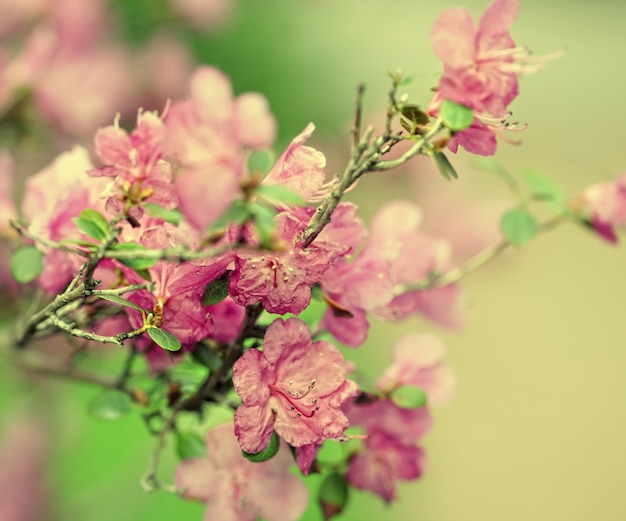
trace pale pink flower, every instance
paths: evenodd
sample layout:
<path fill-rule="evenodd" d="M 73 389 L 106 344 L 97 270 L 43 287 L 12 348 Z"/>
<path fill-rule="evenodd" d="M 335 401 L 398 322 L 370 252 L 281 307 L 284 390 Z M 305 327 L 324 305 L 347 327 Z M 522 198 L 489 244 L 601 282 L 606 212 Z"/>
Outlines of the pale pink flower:
<path fill-rule="evenodd" d="M 401 337 L 394 345 L 392 349 L 392 363 L 384 372 L 376 384 L 377 388 L 388 393 L 401 386 L 410 385 L 419 387 L 428 395 L 428 404 L 434 406 L 449 403 L 454 395 L 456 388 L 456 379 L 450 368 L 443 361 L 446 351 L 445 343 L 433 333 L 413 333 Z"/>
<path fill-rule="evenodd" d="M 100 196 L 106 184 L 104 180 L 91 179 L 85 173 L 93 167 L 85 148 L 76 147 L 71 151 L 60 155 L 52 163 L 37 174 L 27 179 L 25 193 L 22 205 L 23 216 L 29 222 L 28 229 L 35 236 L 54 241 L 73 238 L 86 238 L 77 228 L 72 219 L 79 216 L 81 211 L 89 208 L 97 210 L 101 209 Z M 41 287 L 48 292 L 56 293 L 64 288 L 84 261 L 84 258 L 58 250 L 44 247 L 37 243 L 37 247 L 45 252 L 44 269 L 38 280 Z"/>
<path fill-rule="evenodd" d="M 467 106 L 480 112 L 485 112 L 498 116 L 504 114 L 508 105 L 518 94 L 518 74 L 524 67 L 515 61 L 527 54 L 524 49 L 517 48 L 508 31 L 517 15 L 519 8 L 519 0 L 496 0 L 487 7 L 476 27 L 467 8 L 456 8 L 446 9 L 436 21 L 431 34 L 432 45 L 437 55 L 444 63 L 444 72 L 439 85 L 439 95 L 444 99 L 448 99 Z"/>
<path fill-rule="evenodd" d="M 0 520 L 5 521 L 41 521 L 51 518 L 46 513 L 49 508 L 49 493 L 45 475 L 45 461 L 48 438 L 45 434 L 45 427 L 38 422 L 24 419 L 20 419 L 11 424 L 3 433 L 0 442 L 0 459 L 3 463 L 0 467 Z"/>
<path fill-rule="evenodd" d="M 101 168 L 91 170 L 89 174 L 94 177 L 114 177 L 115 184 L 110 188 L 107 209 L 111 213 L 116 214 L 132 210 L 133 217 L 138 218 L 143 214 L 139 205 L 146 200 L 170 209 L 176 206 L 176 198 L 172 181 L 171 164 L 164 159 L 163 145 L 165 138 L 165 126 L 156 113 L 139 111 L 136 127 L 130 134 L 120 127 L 118 118 L 113 125 L 99 129 L 95 136 L 95 152 L 104 164 Z"/>
<path fill-rule="evenodd" d="M 369 436 L 365 442 L 364 450 L 354 455 L 349 461 L 347 479 L 350 485 L 362 490 L 368 490 L 381 497 L 388 503 L 397 499 L 396 480 L 407 481 L 417 479 L 422 475 L 425 464 L 425 454 L 422 448 L 414 445 L 400 443 L 397 439 L 384 433 L 376 432 Z"/>
<path fill-rule="evenodd" d="M 214 68 L 205 66 L 197 68 L 190 81 L 190 98 L 172 105 L 165 119 L 169 152 L 180 167 L 176 182 L 180 209 L 191 224 L 200 229 L 204 229 L 226 210 L 239 193 L 239 183 L 247 173 L 247 150 L 267 147 L 272 144 L 276 134 L 276 122 L 269 109 L 266 99 L 258 93 L 246 93 L 234 98 L 230 80 L 223 73 Z"/>
<path fill-rule="evenodd" d="M 250 348 L 236 363 L 233 370 L 233 384 L 243 403 L 235 412 L 235 433 L 243 450 L 254 454 L 266 448 L 274 431 L 289 444 L 296 447 L 318 443 L 328 438 L 339 438 L 348 427 L 348 421 L 341 409 L 345 402 L 356 395 L 356 385 L 346 378 L 346 369 L 342 355 L 336 347 L 325 341 L 312 342 L 310 330 L 304 322 L 293 318 L 284 321 L 279 318 L 267 328 L 262 351 Z"/>
<path fill-rule="evenodd" d="M 615 180 L 596 184 L 585 189 L 582 195 L 584 213 L 591 213 L 591 224 L 598 235 L 612 243 L 617 243 L 617 236 L 615 232 L 615 228 L 622 228 L 626 226 L 626 172 Z"/>
<path fill-rule="evenodd" d="M 240 448 L 233 434 L 231 422 L 213 428 L 206 433 L 207 457 L 185 460 L 179 463 L 176 472 L 176 485 L 184 489 L 185 497 L 202 501 L 207 503 L 207 509 L 204 516 L 204 520 L 243 521 L 254 521 L 261 517 L 268 521 L 296 521 L 301 517 L 308 504 L 308 489 L 300 479 L 289 472 L 289 468 L 294 462 L 286 446 L 282 445 L 276 455 L 268 461 L 257 463 L 250 462 L 242 456 Z"/>
<path fill-rule="evenodd" d="M 314 123 L 309 123 L 305 128 L 302 133 L 295 137 L 264 179 L 262 185 L 282 185 L 300 196 L 306 201 L 310 200 L 320 189 L 325 181 L 326 175 L 324 168 L 327 162 L 324 154 L 311 147 L 303 145 L 311 136 L 315 128 Z"/>

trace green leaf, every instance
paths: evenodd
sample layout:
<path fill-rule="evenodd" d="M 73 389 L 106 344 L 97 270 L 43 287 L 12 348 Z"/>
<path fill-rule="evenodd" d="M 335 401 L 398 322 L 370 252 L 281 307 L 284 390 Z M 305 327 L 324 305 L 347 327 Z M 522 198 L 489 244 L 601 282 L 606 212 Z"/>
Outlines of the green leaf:
<path fill-rule="evenodd" d="M 15 280 L 20 283 L 27 283 L 37 278 L 43 270 L 43 253 L 34 246 L 29 246 L 18 249 L 13 255 L 10 262 L 10 266 L 11 272 Z"/>
<path fill-rule="evenodd" d="M 253 173 L 255 172 L 268 173 L 276 161 L 274 152 L 269 149 L 264 150 L 256 150 L 251 153 L 248 159 L 248 171 Z"/>
<path fill-rule="evenodd" d="M 328 520 L 332 517 L 341 513 L 344 509 L 347 503 L 349 494 L 349 489 L 345 475 L 334 472 L 325 477 L 319 490 L 319 502 L 324 514 L 324 519 Z"/>
<path fill-rule="evenodd" d="M 458 175 L 450 162 L 446 156 L 442 152 L 438 151 L 434 151 L 432 154 L 433 159 L 441 174 L 444 178 L 448 180 L 457 179 Z"/>
<path fill-rule="evenodd" d="M 158 261 L 158 259 L 148 258 L 142 258 L 140 253 L 151 251 L 150 249 L 138 243 L 129 242 L 127 243 L 119 243 L 114 246 L 113 251 L 127 251 L 137 253 L 136 257 L 131 258 L 117 259 L 121 263 L 137 271 L 145 270 L 155 265 Z"/>
<path fill-rule="evenodd" d="M 423 389 L 412 385 L 405 385 L 397 388 L 392 392 L 390 398 L 394 404 L 401 408 L 410 409 L 416 409 L 425 406 L 427 402 L 427 396 Z"/>
<path fill-rule="evenodd" d="M 404 77 L 402 79 L 397 82 L 397 87 L 405 87 L 411 85 L 415 80 L 417 76 L 415 75 L 412 75 Z"/>
<path fill-rule="evenodd" d="M 95 210 L 89 209 L 81 211 L 78 218 L 71 219 L 78 228 L 90 237 L 99 241 L 105 241 L 111 230 L 110 224 L 104 216 Z"/>
<path fill-rule="evenodd" d="M 458 132 L 467 128 L 472 124 L 474 117 L 473 110 L 467 107 L 449 100 L 444 100 L 441 106 L 441 116 L 445 125 L 454 132 Z"/>
<path fill-rule="evenodd" d="M 95 296 L 100 298 L 117 304 L 123 306 L 134 309 L 138 311 L 145 317 L 147 313 L 142 308 L 133 302 L 123 298 L 117 295 L 105 295 L 99 294 Z"/>
<path fill-rule="evenodd" d="M 551 179 L 546 175 L 531 169 L 526 169 L 522 174 L 524 180 L 527 184 L 535 197 L 545 200 L 549 208 L 558 213 L 562 213 L 567 211 L 565 197 L 559 186 Z"/>
<path fill-rule="evenodd" d="M 177 351 L 181 349 L 181 343 L 179 339 L 171 333 L 163 329 L 152 326 L 153 327 L 149 327 L 147 331 L 152 340 L 163 349 L 169 351 Z"/>
<path fill-rule="evenodd" d="M 275 227 L 275 211 L 256 203 L 250 204 L 250 209 L 255 221 L 256 225 L 261 241 L 262 246 L 265 248 L 271 248 L 273 237 L 274 239 Z"/>
<path fill-rule="evenodd" d="M 168 209 L 162 206 L 152 203 L 145 203 L 145 208 L 148 214 L 153 217 L 159 218 L 171 224 L 178 225 L 182 219 L 182 215 L 178 209 Z"/>
<path fill-rule="evenodd" d="M 131 409 L 132 401 L 129 395 L 119 390 L 109 390 L 93 398 L 88 405 L 88 412 L 93 416 L 100 419 L 111 421 L 120 419 L 128 413 Z"/>
<path fill-rule="evenodd" d="M 278 435 L 274 431 L 268 445 L 266 448 L 258 453 L 249 453 L 242 450 L 242 454 L 251 462 L 262 462 L 267 461 L 275 456 L 279 449 L 280 445 L 280 441 Z"/>
<path fill-rule="evenodd" d="M 505 213 L 501 219 L 500 226 L 508 242 L 513 245 L 519 246 L 524 244 L 531 240 L 538 232 L 538 226 L 534 216 L 522 208 L 516 208 Z"/>
<path fill-rule="evenodd" d="M 248 207 L 247 203 L 241 200 L 236 200 L 231 203 L 229 208 L 220 216 L 210 228 L 211 230 L 223 228 L 233 223 L 243 224 L 245 222 L 250 218 L 251 214 L 250 210 Z"/>
<path fill-rule="evenodd" d="M 208 283 L 204 290 L 202 297 L 202 306 L 209 306 L 217 304 L 229 296 L 229 272 L 226 272 L 219 278 Z"/>
<path fill-rule="evenodd" d="M 206 456 L 206 447 L 203 439 L 198 433 L 191 431 L 182 431 L 177 433 L 176 449 L 179 459 L 183 460 L 196 458 Z"/>
<path fill-rule="evenodd" d="M 257 194 L 264 197 L 269 200 L 284 203 L 296 205 L 303 205 L 305 202 L 304 198 L 283 185 L 277 184 L 269 184 L 267 185 L 260 185 L 256 191 Z"/>
<path fill-rule="evenodd" d="M 405 105 L 402 109 L 402 116 L 408 120 L 416 125 L 422 125 L 427 123 L 430 119 L 428 115 L 424 112 L 416 105 Z"/>

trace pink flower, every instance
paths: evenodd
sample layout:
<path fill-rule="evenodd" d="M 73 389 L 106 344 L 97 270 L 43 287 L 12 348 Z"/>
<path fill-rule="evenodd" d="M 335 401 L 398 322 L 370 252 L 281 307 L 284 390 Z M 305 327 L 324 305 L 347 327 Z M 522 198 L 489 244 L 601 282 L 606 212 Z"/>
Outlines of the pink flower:
<path fill-rule="evenodd" d="M 467 8 L 455 8 L 445 10 L 436 21 L 431 34 L 432 45 L 437 55 L 444 63 L 444 73 L 439 84 L 439 94 L 444 99 L 448 99 L 467 106 L 479 112 L 485 112 L 498 116 L 504 114 L 508 105 L 518 94 L 518 72 L 523 70 L 522 65 L 515 62 L 528 53 L 517 47 L 508 32 L 517 15 L 519 8 L 519 0 L 495 0 L 486 9 L 476 27 Z"/>
<path fill-rule="evenodd" d="M 324 154 L 304 144 L 311 136 L 315 128 L 314 124 L 309 123 L 300 135 L 295 137 L 264 179 L 262 185 L 273 185 L 278 184 L 284 186 L 308 201 L 319 191 L 327 176 L 324 170 L 327 161 Z"/>
<path fill-rule="evenodd" d="M 396 480 L 402 480 L 406 481 L 419 478 L 422 474 L 425 463 L 425 452 L 418 446 L 402 444 L 396 439 L 383 433 L 376 432 L 366 439 L 364 451 L 358 453 L 350 459 L 347 475 L 347 479 L 350 485 L 362 490 L 368 490 L 380 496 L 388 503 L 396 499 Z"/>
<path fill-rule="evenodd" d="M 72 238 L 85 238 L 73 222 L 72 218 L 78 217 L 81 211 L 88 208 L 100 210 L 100 195 L 106 184 L 103 180 L 90 179 L 85 173 L 93 167 L 86 150 L 76 146 L 72 151 L 60 155 L 50 165 L 34 176 L 27 179 L 25 193 L 22 205 L 23 216 L 29 221 L 29 231 L 36 236 L 55 241 Z M 62 251 L 50 249 L 37 245 L 45 253 L 44 270 L 39 279 L 39 283 L 45 291 L 56 293 L 64 288 L 85 259 Z"/>
<path fill-rule="evenodd" d="M 308 490 L 298 477 L 289 472 L 289 467 L 293 464 L 293 460 L 286 446 L 282 446 L 274 457 L 266 462 L 254 463 L 244 458 L 232 432 L 232 424 L 226 423 L 209 430 L 206 435 L 207 457 L 181 461 L 176 470 L 176 485 L 185 489 L 185 497 L 206 502 L 208 506 L 203 519 L 208 520 L 239 521 L 253 521 L 261 517 L 269 521 L 295 521 L 301 517 L 308 503 Z"/>
<path fill-rule="evenodd" d="M 615 233 L 615 228 L 621 228 L 626 226 L 626 172 L 615 180 L 601 183 L 589 187 L 582 193 L 582 198 L 585 210 L 591 214 L 591 224 L 598 235 L 612 243 L 617 243 L 617 237 Z"/>
<path fill-rule="evenodd" d="M 285 245 L 281 251 L 261 251 L 257 248 L 248 250 L 241 248 L 237 250 L 236 266 L 230 277 L 230 294 L 239 305 L 248 305 L 260 301 L 268 312 L 283 314 L 289 312 L 298 314 L 308 306 L 311 298 L 311 287 L 320 280 L 326 271 L 332 266 L 339 256 L 350 250 L 350 244 L 345 245 L 344 240 L 350 240 L 347 235 L 359 235 L 362 228 L 361 222 L 356 217 L 356 206 L 346 203 L 338 206 L 333 216 L 333 220 L 322 232 L 315 242 L 306 248 L 302 248 L 301 235 L 315 210 L 311 207 L 299 208 L 282 212 L 275 217 L 278 243 Z"/>
<path fill-rule="evenodd" d="M 177 203 L 172 182 L 171 164 L 163 159 L 164 154 L 163 145 L 165 138 L 165 126 L 156 113 L 139 111 L 137 118 L 137 125 L 130 135 L 124 129 L 120 128 L 118 119 L 113 125 L 98 130 L 95 137 L 96 153 L 105 166 L 89 171 L 90 175 L 96 177 L 115 177 L 115 185 L 110 190 L 110 196 L 107 202 L 107 209 L 114 215 L 132 209 L 134 218 L 140 218 L 143 212 L 137 207 L 145 200 L 170 208 L 175 207 Z"/>
<path fill-rule="evenodd" d="M 166 115 L 167 139 L 170 154 L 177 162 L 180 167 L 177 177 L 176 186 L 181 211 L 192 225 L 202 230 L 213 223 L 215 219 L 227 209 L 239 192 L 239 183 L 247 173 L 247 149 L 263 148 L 272 145 L 276 132 L 276 123 L 263 96 L 255 93 L 246 93 L 234 98 L 230 80 L 223 73 L 213 67 L 199 67 L 190 80 L 190 98 L 174 104 Z"/>
<path fill-rule="evenodd" d="M 236 362 L 233 372 L 233 384 L 243 403 L 235 412 L 235 433 L 243 450 L 252 453 L 257 453 L 266 447 L 274 430 L 288 443 L 295 447 L 318 443 L 328 438 L 339 438 L 348 427 L 348 421 L 341 408 L 345 402 L 356 394 L 356 385 L 346 378 L 346 369 L 342 355 L 336 347 L 325 341 L 312 342 L 308 326 L 298 319 L 292 318 L 285 321 L 279 319 L 272 323 L 266 332 L 262 350 L 250 349 Z"/>
<path fill-rule="evenodd" d="M 443 361 L 446 350 L 445 345 L 439 337 L 428 333 L 424 334 L 415 333 L 404 336 L 393 345 L 393 364 L 386 369 L 381 377 L 377 382 L 377 388 L 385 392 L 389 392 L 398 387 L 406 385 L 411 385 L 419 387 L 427 394 L 429 405 L 437 405 L 449 403 L 453 396 L 456 388 L 456 380 L 451 370 Z"/>

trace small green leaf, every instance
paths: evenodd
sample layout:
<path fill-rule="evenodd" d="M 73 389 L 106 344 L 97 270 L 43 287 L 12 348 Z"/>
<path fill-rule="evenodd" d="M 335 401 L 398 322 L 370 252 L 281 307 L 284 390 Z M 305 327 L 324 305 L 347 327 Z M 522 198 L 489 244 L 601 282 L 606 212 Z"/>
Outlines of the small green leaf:
<path fill-rule="evenodd" d="M 274 152 L 269 149 L 264 150 L 258 150 L 251 153 L 248 159 L 248 171 L 253 173 L 255 172 L 268 173 L 276 161 Z"/>
<path fill-rule="evenodd" d="M 349 495 L 349 491 L 346 476 L 337 472 L 334 472 L 326 476 L 319 490 L 319 502 L 324 514 L 324 519 L 328 520 L 341 513 L 344 509 L 347 503 Z"/>
<path fill-rule="evenodd" d="M 427 123 L 430 119 L 428 115 L 424 112 L 416 105 L 405 105 L 402 109 L 402 116 L 408 120 L 416 125 L 422 125 Z"/>
<path fill-rule="evenodd" d="M 272 436 L 268 445 L 265 449 L 257 453 L 248 453 L 242 450 L 242 454 L 251 462 L 262 462 L 267 461 L 275 456 L 279 449 L 280 445 L 280 440 L 276 432 L 273 432 Z"/>
<path fill-rule="evenodd" d="M 276 201 L 282 203 L 297 205 L 303 205 L 305 202 L 304 198 L 300 195 L 283 185 L 277 184 L 262 185 L 257 188 L 256 193 L 273 202 Z"/>
<path fill-rule="evenodd" d="M 505 213 L 501 219 L 500 226 L 508 242 L 513 245 L 518 246 L 525 244 L 533 238 L 538 233 L 538 226 L 536 220 L 532 215 L 522 208 L 516 208 Z"/>
<path fill-rule="evenodd" d="M 397 87 L 405 87 L 411 85 L 415 80 L 417 76 L 415 75 L 412 75 L 404 77 L 402 79 L 397 82 Z"/>
<path fill-rule="evenodd" d="M 559 187 L 554 181 L 544 174 L 527 168 L 522 174 L 523 177 L 535 197 L 545 200 L 548 207 L 557 213 L 564 213 L 567 209 L 564 195 Z"/>
<path fill-rule="evenodd" d="M 215 222 L 210 228 L 212 230 L 223 228 L 231 224 L 242 224 L 250 218 L 251 213 L 246 202 L 239 200 L 234 200 L 230 206 Z"/>
<path fill-rule="evenodd" d="M 177 433 L 177 438 L 176 449 L 179 459 L 183 460 L 196 458 L 206 456 L 206 447 L 203 439 L 198 433 L 191 431 L 181 431 Z"/>
<path fill-rule="evenodd" d="M 177 351 L 181 349 L 181 343 L 179 339 L 171 333 L 163 329 L 152 326 L 153 327 L 149 327 L 147 331 L 152 340 L 163 349 L 169 351 Z"/>
<path fill-rule="evenodd" d="M 145 317 L 146 313 L 142 308 L 133 302 L 123 298 L 117 295 L 108 295 L 98 294 L 97 297 L 117 304 L 123 306 L 134 309 L 138 311 Z"/>
<path fill-rule="evenodd" d="M 119 390 L 109 390 L 93 398 L 88 405 L 88 412 L 93 416 L 100 419 L 112 421 L 121 419 L 124 416 L 131 410 L 132 401 L 129 395 Z"/>
<path fill-rule="evenodd" d="M 127 251 L 137 253 L 136 257 L 131 258 L 117 259 L 121 263 L 137 271 L 145 270 L 155 265 L 158 261 L 158 259 L 148 258 L 142 258 L 140 253 L 151 251 L 150 249 L 138 243 L 129 242 L 127 243 L 119 243 L 114 246 L 113 251 Z"/>
<path fill-rule="evenodd" d="M 458 175 L 450 162 L 446 156 L 442 152 L 438 151 L 434 151 L 432 154 L 433 159 L 441 174 L 444 178 L 448 180 L 457 179 Z"/>
<path fill-rule="evenodd" d="M 20 283 L 27 283 L 37 278 L 43 270 L 43 253 L 34 246 L 29 246 L 18 249 L 13 255 L 10 262 L 10 266 L 11 272 L 15 280 Z"/>
<path fill-rule="evenodd" d="M 145 203 L 145 208 L 148 214 L 153 217 L 159 218 L 171 224 L 178 225 L 182 219 L 182 215 L 179 210 L 175 209 L 168 209 L 162 206 L 152 203 Z"/>
<path fill-rule="evenodd" d="M 217 304 L 229 296 L 229 272 L 226 272 L 219 278 L 208 283 L 204 290 L 202 297 L 202 306 L 209 306 Z"/>
<path fill-rule="evenodd" d="M 260 238 L 262 246 L 265 248 L 271 248 L 272 240 L 274 236 L 276 224 L 274 219 L 275 215 L 274 211 L 266 207 L 256 203 L 250 204 L 250 209 L 253 215 Z"/>
<path fill-rule="evenodd" d="M 472 124 L 474 117 L 473 110 L 467 107 L 449 100 L 444 100 L 441 106 L 441 116 L 445 125 L 454 132 L 458 132 L 467 128 Z"/>
<path fill-rule="evenodd" d="M 395 388 L 390 397 L 394 404 L 401 408 L 410 409 L 416 409 L 425 406 L 427 402 L 427 396 L 423 389 L 412 385 L 406 385 Z"/>
<path fill-rule="evenodd" d="M 95 210 L 89 209 L 85 209 L 80 213 L 78 218 L 71 219 L 78 228 L 90 237 L 99 241 L 104 241 L 107 237 L 111 230 L 110 224 L 104 216 Z"/>

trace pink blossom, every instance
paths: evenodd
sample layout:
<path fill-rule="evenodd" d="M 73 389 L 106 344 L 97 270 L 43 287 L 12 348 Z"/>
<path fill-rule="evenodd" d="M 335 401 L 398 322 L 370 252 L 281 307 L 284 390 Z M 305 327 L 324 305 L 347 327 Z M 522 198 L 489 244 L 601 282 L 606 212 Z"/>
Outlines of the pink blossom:
<path fill-rule="evenodd" d="M 615 180 L 596 184 L 585 189 L 582 195 L 582 200 L 584 207 L 584 212 L 591 213 L 591 223 L 597 234 L 609 242 L 613 243 L 617 243 L 617 237 L 615 233 L 615 228 L 623 228 L 626 224 L 626 172 Z"/>
<path fill-rule="evenodd" d="M 426 392 L 429 404 L 434 406 L 449 403 L 453 396 L 456 388 L 456 380 L 451 370 L 443 361 L 446 350 L 444 342 L 438 337 L 429 333 L 422 334 L 414 333 L 403 336 L 395 343 L 392 349 L 393 362 L 384 372 L 377 382 L 377 388 L 385 392 L 389 392 L 398 387 L 406 385 L 411 385 L 419 387 Z"/>
<path fill-rule="evenodd" d="M 246 93 L 234 98 L 230 80 L 217 69 L 210 67 L 200 67 L 195 71 L 190 83 L 190 98 L 174 104 L 166 115 L 167 137 L 170 154 L 180 166 L 176 182 L 180 209 L 191 224 L 200 229 L 204 229 L 213 223 L 218 216 L 224 212 L 239 193 L 239 183 L 247 173 L 247 149 L 262 148 L 272 145 L 276 132 L 276 123 L 263 96 L 255 93 Z"/>
<path fill-rule="evenodd" d="M 299 136 L 294 138 L 265 178 L 262 184 L 269 185 L 278 184 L 286 187 L 306 200 L 310 200 L 320 189 L 326 177 L 324 169 L 326 162 L 324 154 L 303 144 L 312 136 L 315 126 L 310 122 Z"/>
<path fill-rule="evenodd" d="M 36 236 L 54 241 L 72 238 L 85 238 L 72 221 L 84 209 L 101 209 L 100 196 L 106 184 L 103 180 L 90 179 L 85 173 L 93 167 L 86 150 L 80 147 L 76 147 L 71 151 L 60 155 L 47 167 L 34 176 L 27 179 L 25 193 L 22 205 L 22 213 L 29 222 L 29 231 Z M 63 289 L 85 259 L 62 251 L 47 248 L 37 245 L 45 253 L 44 270 L 39 279 L 40 286 L 48 292 L 55 293 Z"/>
<path fill-rule="evenodd" d="M 525 51 L 517 47 L 509 34 L 509 30 L 519 11 L 519 0 L 495 0 L 486 9 L 476 27 L 467 8 L 458 8 L 446 9 L 436 21 L 431 34 L 432 44 L 437 55 L 444 63 L 444 73 L 439 84 L 439 93 L 442 98 L 460 103 L 480 112 L 485 112 L 498 116 L 504 114 L 508 105 L 518 94 L 518 72 L 524 69 L 516 62 Z"/>
<path fill-rule="evenodd" d="M 232 432 L 232 424 L 226 423 L 213 428 L 206 433 L 207 457 L 185 460 L 179 463 L 176 472 L 176 485 L 184 489 L 186 497 L 206 502 L 208 506 L 204 516 L 204 520 L 245 521 L 253 521 L 261 517 L 269 521 L 295 521 L 301 517 L 308 503 L 308 490 L 298 477 L 289 472 L 289 467 L 293 464 L 293 460 L 286 446 L 282 445 L 277 454 L 267 462 L 253 463 L 244 458 Z"/>
<path fill-rule="evenodd" d="M 48 438 L 45 434 L 45 426 L 31 420 L 21 419 L 13 422 L 3 434 L 0 446 L 0 459 L 3 463 L 0 467 L 0 520 L 5 521 L 35 521 L 47 518 L 46 513 L 49 507 L 48 492 L 45 480 L 45 460 Z"/>
<path fill-rule="evenodd" d="M 309 247 L 303 249 L 301 235 L 315 210 L 311 207 L 297 208 L 279 213 L 275 218 L 277 242 L 283 245 L 283 249 L 279 251 L 259 251 L 259 249 L 238 249 L 236 264 L 230 279 L 230 293 L 234 300 L 241 305 L 248 305 L 260 301 L 268 312 L 283 314 L 289 312 L 298 314 L 308 306 L 311 298 L 311 287 L 320 280 L 324 274 L 339 256 L 350 250 L 351 246 L 339 241 L 352 240 L 346 235 L 359 235 L 362 225 L 355 215 L 356 207 L 351 204 L 345 203 L 338 206 L 333 216 L 333 220 Z"/>
<path fill-rule="evenodd" d="M 243 450 L 253 453 L 263 450 L 269 442 L 273 431 L 292 446 L 299 447 L 321 442 L 325 439 L 341 437 L 348 426 L 348 421 L 341 409 L 344 403 L 356 394 L 356 385 L 346 378 L 346 370 L 342 355 L 336 347 L 325 341 L 312 342 L 308 326 L 298 319 L 292 318 L 285 321 L 278 319 L 270 325 L 266 332 L 262 350 L 250 349 L 236 362 L 233 372 L 233 384 L 243 403 L 235 412 L 235 433 Z"/>
<path fill-rule="evenodd" d="M 423 407 L 416 409 L 407 409 L 398 407 L 389 399 L 375 399 L 375 400 L 363 403 L 357 402 L 352 402 L 345 408 L 351 426 L 359 426 L 364 428 L 366 434 L 371 434 L 376 432 L 383 433 L 398 440 L 401 444 L 410 444 L 414 443 L 428 432 L 432 426 L 432 417 L 427 407 Z"/>
<path fill-rule="evenodd" d="M 363 451 L 356 454 L 350 459 L 347 475 L 348 482 L 353 486 L 362 490 L 368 490 L 380 496 L 388 503 L 397 498 L 396 485 L 397 480 L 407 481 L 419 478 L 422 474 L 425 463 L 425 453 L 420 447 L 402 444 L 396 439 L 383 433 L 377 432 L 367 438 Z"/>
<path fill-rule="evenodd" d="M 156 113 L 139 111 L 137 119 L 137 125 L 130 135 L 124 129 L 120 128 L 118 119 L 113 125 L 98 130 L 95 137 L 96 154 L 104 164 L 103 168 L 94 169 L 89 172 L 91 176 L 98 177 L 102 176 L 115 178 L 115 183 L 110 189 L 106 207 L 110 213 L 116 214 L 133 210 L 133 217 L 138 218 L 142 215 L 137 206 L 147 200 L 153 203 L 169 208 L 175 207 L 177 203 L 172 182 L 171 165 L 164 158 L 163 143 L 165 139 L 165 126 Z"/>

